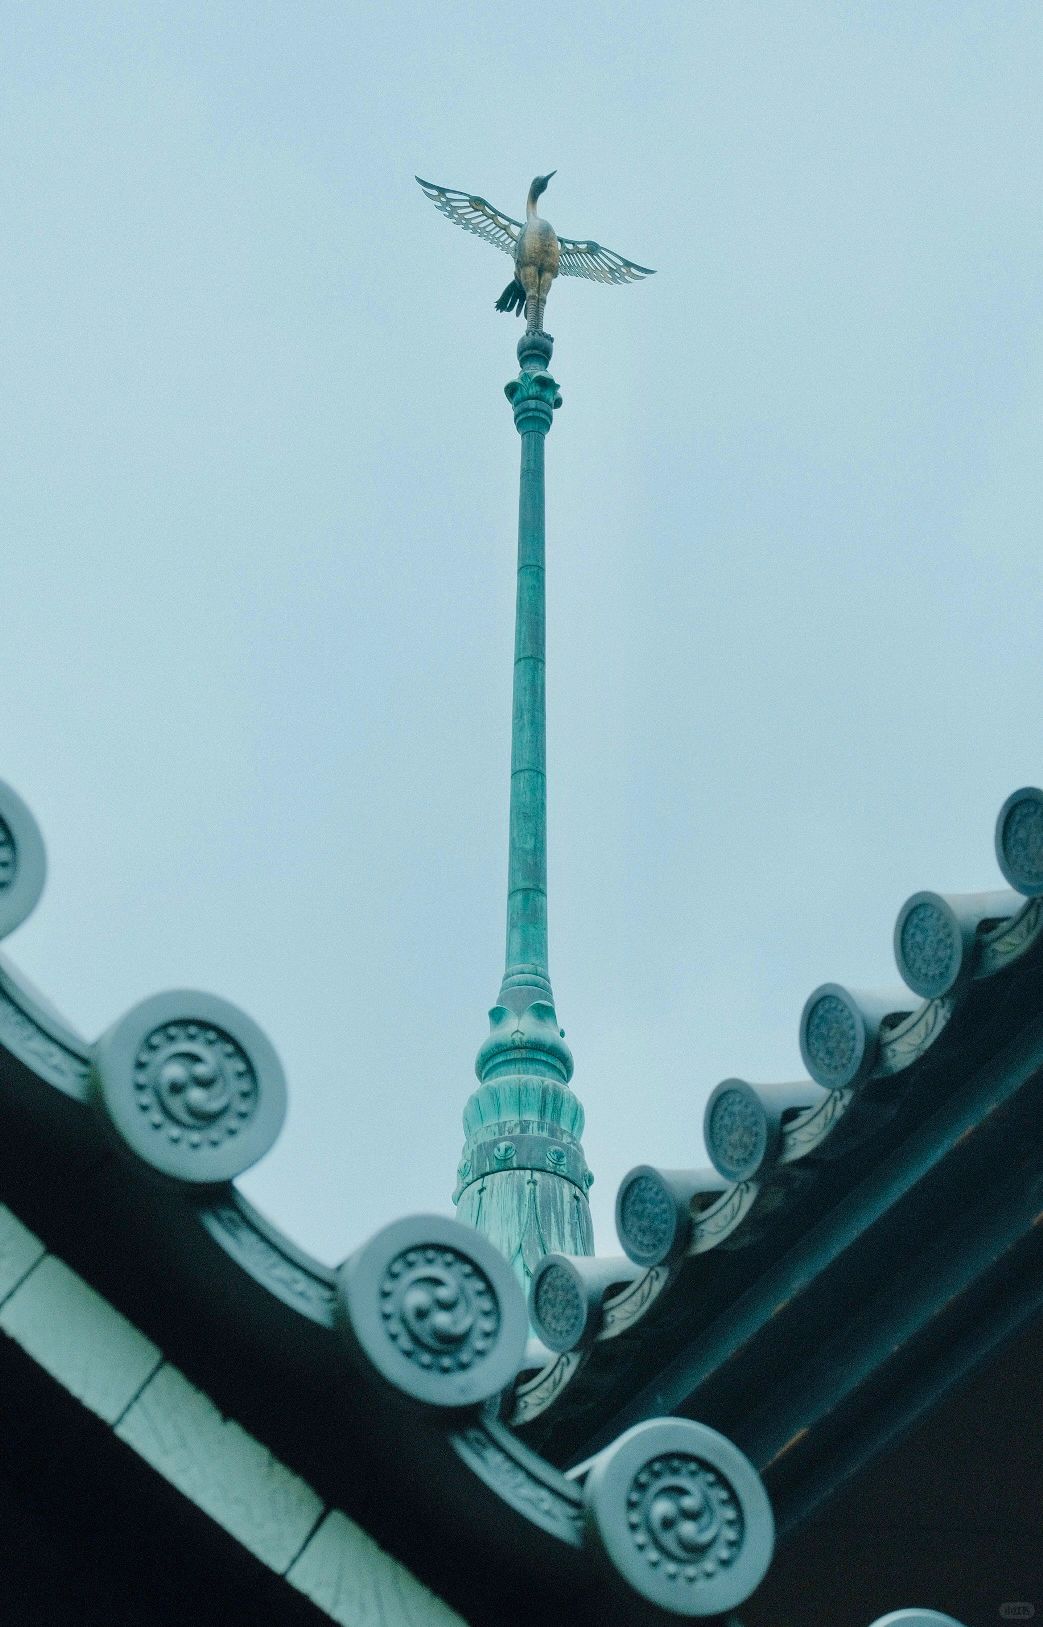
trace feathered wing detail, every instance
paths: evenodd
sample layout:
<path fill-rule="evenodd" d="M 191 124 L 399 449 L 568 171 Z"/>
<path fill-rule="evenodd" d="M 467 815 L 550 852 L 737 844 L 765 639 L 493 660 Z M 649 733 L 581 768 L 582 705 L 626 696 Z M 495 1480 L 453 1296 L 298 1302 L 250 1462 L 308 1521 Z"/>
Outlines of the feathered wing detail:
<path fill-rule="evenodd" d="M 593 241 L 559 237 L 560 253 L 559 275 L 581 277 L 604 283 L 620 284 L 632 282 L 654 274 L 652 269 L 638 265 Z"/>
<path fill-rule="evenodd" d="M 428 182 L 418 176 L 415 177 L 425 194 L 447 218 L 512 256 L 521 230 L 521 223 L 499 212 L 484 199 Z"/>

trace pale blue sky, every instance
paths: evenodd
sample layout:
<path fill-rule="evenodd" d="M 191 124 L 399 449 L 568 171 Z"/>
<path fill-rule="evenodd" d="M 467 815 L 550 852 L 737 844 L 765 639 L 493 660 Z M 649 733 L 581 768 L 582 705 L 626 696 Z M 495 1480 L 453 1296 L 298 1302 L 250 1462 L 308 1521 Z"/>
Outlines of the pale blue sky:
<path fill-rule="evenodd" d="M 492 310 L 510 262 L 439 218 L 414 185 L 414 171 L 519 213 L 532 174 L 557 167 L 544 212 L 564 234 L 595 237 L 660 272 L 637 288 L 558 283 L 547 313 L 565 402 L 548 444 L 551 971 L 575 1057 L 600 1252 L 613 1252 L 612 1201 L 633 1162 L 700 1163 L 704 1097 L 728 1073 L 764 1081 L 798 1076 L 798 1013 L 817 982 L 893 985 L 892 921 L 910 891 L 995 886 L 992 822 L 1007 791 L 1042 777 L 1041 679 L 1043 9 L 1036 0 L 558 5 L 529 12 L 489 5 L 33 3 L 3 14 L 0 399 L 0 770 L 37 812 L 50 850 L 46 898 L 6 950 L 89 1037 L 149 992 L 181 984 L 211 989 L 243 1005 L 274 1039 L 290 1078 L 290 1115 L 280 1144 L 242 1185 L 300 1243 L 333 1262 L 402 1212 L 449 1208 L 464 1104 L 502 968 L 517 440 L 501 387 L 515 369 L 516 323 Z"/>

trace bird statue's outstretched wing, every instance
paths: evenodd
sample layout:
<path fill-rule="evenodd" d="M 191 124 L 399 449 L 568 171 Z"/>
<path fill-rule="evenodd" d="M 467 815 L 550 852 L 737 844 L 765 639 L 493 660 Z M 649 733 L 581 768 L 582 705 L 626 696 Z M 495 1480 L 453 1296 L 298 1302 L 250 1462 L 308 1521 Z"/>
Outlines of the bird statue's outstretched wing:
<path fill-rule="evenodd" d="M 501 213 L 482 198 L 436 185 L 415 176 L 425 194 L 447 218 L 513 256 L 518 237 L 522 229 L 521 223 Z"/>
<path fill-rule="evenodd" d="M 593 241 L 559 237 L 560 253 L 559 275 L 581 277 L 605 283 L 621 284 L 639 280 L 646 276 L 655 274 L 653 270 L 636 264 Z"/>

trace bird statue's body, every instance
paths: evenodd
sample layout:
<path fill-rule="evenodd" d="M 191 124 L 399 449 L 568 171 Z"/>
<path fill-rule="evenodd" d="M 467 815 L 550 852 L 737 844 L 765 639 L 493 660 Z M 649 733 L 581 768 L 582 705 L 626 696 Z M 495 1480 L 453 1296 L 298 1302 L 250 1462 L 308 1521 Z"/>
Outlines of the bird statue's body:
<path fill-rule="evenodd" d="M 533 178 L 526 204 L 526 220 L 519 233 L 515 249 L 515 278 L 507 287 L 496 303 L 496 309 L 507 312 L 515 310 L 520 314 L 524 305 L 529 328 L 541 329 L 544 308 L 551 285 L 560 268 L 560 245 L 553 227 L 537 214 L 537 202 L 554 172 L 546 176 Z"/>
<path fill-rule="evenodd" d="M 528 194 L 524 224 L 495 210 L 486 200 L 416 178 L 428 198 L 449 219 L 514 256 L 515 276 L 495 304 L 499 311 L 525 313 L 528 331 L 542 331 L 545 303 L 554 279 L 560 273 L 608 283 L 620 283 L 638 280 L 654 273 L 591 241 L 559 238 L 551 224 L 537 214 L 537 203 L 554 172 L 534 178 Z"/>

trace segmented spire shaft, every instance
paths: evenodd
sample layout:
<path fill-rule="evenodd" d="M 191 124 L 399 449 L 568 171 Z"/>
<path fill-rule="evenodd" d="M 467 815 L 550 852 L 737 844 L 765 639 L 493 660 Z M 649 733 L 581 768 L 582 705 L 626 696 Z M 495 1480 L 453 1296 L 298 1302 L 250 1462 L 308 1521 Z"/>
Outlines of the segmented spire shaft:
<path fill-rule="evenodd" d="M 512 989 L 532 988 L 532 998 L 552 996 L 548 967 L 547 902 L 546 659 L 544 443 L 551 412 L 551 404 L 535 396 L 517 409 L 521 446 L 516 614 L 513 691 L 506 955 L 501 999 Z"/>
<path fill-rule="evenodd" d="M 592 1254 L 593 1241 L 587 1191 L 592 1180 L 582 1150 L 583 1109 L 569 1087 L 574 1063 L 555 1011 L 548 969 L 547 914 L 546 646 L 544 441 L 562 397 L 547 369 L 554 341 L 542 331 L 529 330 L 517 347 L 522 372 L 505 387 L 521 440 L 521 452 L 505 972 L 497 1003 L 490 1012 L 490 1033 L 478 1052 L 476 1070 L 480 1083 L 464 1111 L 465 1145 L 454 1195 L 461 1215 L 498 1245 L 525 1284 L 547 1253 Z"/>

